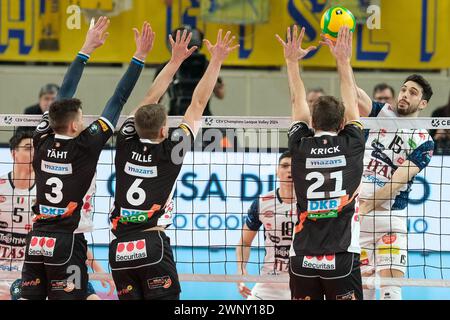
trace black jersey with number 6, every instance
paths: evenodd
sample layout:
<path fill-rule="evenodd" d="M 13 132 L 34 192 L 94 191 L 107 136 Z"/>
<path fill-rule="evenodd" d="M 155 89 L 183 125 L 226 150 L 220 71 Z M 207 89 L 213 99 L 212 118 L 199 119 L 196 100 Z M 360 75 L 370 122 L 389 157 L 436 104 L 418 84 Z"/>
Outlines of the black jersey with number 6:
<path fill-rule="evenodd" d="M 184 157 L 187 151 L 190 151 L 194 140 L 192 130 L 187 124 L 183 123 L 175 130 L 171 134 L 170 138 L 158 143 L 144 139 L 140 139 L 135 129 L 134 117 L 130 117 L 125 121 L 120 130 L 117 139 L 117 147 L 115 159 L 116 177 L 115 203 L 111 214 L 112 232 L 117 236 L 122 236 L 132 232 L 145 230 L 158 225 L 162 226 L 171 224 L 171 200 L 175 183 L 181 169 Z"/>
<path fill-rule="evenodd" d="M 359 217 L 357 212 L 357 197 L 363 171 L 363 162 L 365 141 L 363 128 L 360 122 L 352 121 L 346 125 L 344 129 L 337 134 L 326 132 L 314 135 L 306 123 L 302 122 L 294 123 L 289 131 L 289 148 L 292 153 L 292 173 L 297 199 L 298 221 L 295 228 L 295 234 L 290 256 L 303 255 L 319 255 L 343 252 L 350 252 L 359 253 Z"/>
<path fill-rule="evenodd" d="M 47 113 L 45 113 L 33 137 L 35 151 L 33 162 L 37 193 L 37 201 L 32 210 L 36 215 L 33 229 L 48 232 L 73 233 L 78 227 L 80 220 L 80 211 L 82 207 L 84 198 L 92 182 L 100 154 L 104 146 L 113 133 L 113 127 L 107 119 L 102 117 L 95 121 L 75 138 L 55 134 L 50 127 Z"/>

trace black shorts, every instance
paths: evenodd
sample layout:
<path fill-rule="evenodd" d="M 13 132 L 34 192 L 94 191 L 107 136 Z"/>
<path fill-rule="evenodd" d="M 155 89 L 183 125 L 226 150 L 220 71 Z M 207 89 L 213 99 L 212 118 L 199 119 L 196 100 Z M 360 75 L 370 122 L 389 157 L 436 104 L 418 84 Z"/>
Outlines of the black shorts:
<path fill-rule="evenodd" d="M 113 240 L 110 245 L 109 252 L 109 261 L 111 266 L 112 274 L 116 286 L 119 299 L 124 300 L 178 299 L 181 291 L 177 272 L 170 244 L 170 239 L 161 231 L 145 231 L 124 236 Z"/>
<path fill-rule="evenodd" d="M 359 254 L 349 253 L 347 252 L 314 257 L 308 256 L 296 256 L 290 257 L 290 282 L 291 296 L 293 300 L 322 300 L 325 298 L 328 300 L 363 300 L 361 272 L 360 269 Z"/>
<path fill-rule="evenodd" d="M 42 232 L 34 230 L 28 234 L 25 256 L 25 260 L 22 272 L 22 285 L 21 296 L 26 299 L 33 300 L 43 300 L 47 298 L 53 300 L 85 300 L 87 296 L 88 278 L 86 262 L 87 260 L 87 243 L 83 234 L 73 234 Z"/>

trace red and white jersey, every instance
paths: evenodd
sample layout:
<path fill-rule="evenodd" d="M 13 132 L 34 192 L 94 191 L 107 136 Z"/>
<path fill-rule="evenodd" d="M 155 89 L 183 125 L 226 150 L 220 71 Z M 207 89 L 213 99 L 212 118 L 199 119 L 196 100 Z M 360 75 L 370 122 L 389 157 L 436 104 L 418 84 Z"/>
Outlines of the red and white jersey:
<path fill-rule="evenodd" d="M 261 196 L 252 203 L 247 215 L 246 224 L 250 230 L 257 231 L 264 225 L 264 237 L 265 253 L 264 263 L 261 271 L 265 274 L 274 274 L 287 273 L 289 270 L 289 252 L 291 245 L 293 236 L 294 220 L 296 209 L 296 203 L 283 203 L 279 193 L 279 188 L 265 195 Z"/>
<path fill-rule="evenodd" d="M 21 271 L 25 255 L 26 239 L 28 233 L 32 227 L 33 214 L 31 208 L 35 201 L 36 189 L 34 184 L 30 189 L 19 189 L 14 187 L 11 172 L 0 177 L 0 271 L 8 271 L 17 272 Z"/>

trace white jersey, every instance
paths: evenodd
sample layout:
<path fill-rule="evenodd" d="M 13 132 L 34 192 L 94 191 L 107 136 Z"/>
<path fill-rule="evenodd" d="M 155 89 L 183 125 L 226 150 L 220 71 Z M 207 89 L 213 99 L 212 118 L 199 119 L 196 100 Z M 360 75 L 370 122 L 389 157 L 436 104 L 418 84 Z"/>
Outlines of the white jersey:
<path fill-rule="evenodd" d="M 392 130 L 383 129 L 379 130 L 370 130 L 367 137 L 364 161 L 364 168 L 360 198 L 362 200 L 373 199 L 375 191 L 381 188 L 385 185 L 390 182 L 394 173 L 405 161 L 409 160 L 421 170 L 427 166 L 431 159 L 434 147 L 434 143 L 426 130 L 420 129 L 402 129 Z M 382 203 L 382 208 L 389 210 L 402 210 L 406 208 L 408 201 L 408 196 L 411 188 L 412 180 L 400 189 L 400 193 Z M 372 111 L 369 117 L 399 117 L 390 105 L 373 102 Z"/>
<path fill-rule="evenodd" d="M 248 211 L 248 215 L 246 220 L 246 224 L 250 230 L 258 231 L 261 226 L 264 226 L 264 234 L 265 256 L 263 266 L 261 270 L 263 274 L 272 274 L 288 273 L 289 269 L 289 252 L 293 237 L 294 220 L 296 209 L 296 203 L 283 203 L 279 194 L 279 189 L 265 195 L 254 201 Z"/>
<path fill-rule="evenodd" d="M 0 271 L 6 271 L 19 272 L 22 270 L 23 262 L 25 257 L 26 239 L 28 233 L 32 227 L 32 212 L 31 208 L 35 201 L 36 189 L 34 184 L 30 189 L 21 189 L 15 188 L 12 181 L 11 172 L 0 177 Z"/>
<path fill-rule="evenodd" d="M 83 199 L 83 207 L 80 213 L 80 221 L 78 227 L 73 233 L 88 233 L 94 231 L 93 220 L 94 199 L 94 195 L 96 191 L 96 175 L 95 175 L 87 192 Z"/>

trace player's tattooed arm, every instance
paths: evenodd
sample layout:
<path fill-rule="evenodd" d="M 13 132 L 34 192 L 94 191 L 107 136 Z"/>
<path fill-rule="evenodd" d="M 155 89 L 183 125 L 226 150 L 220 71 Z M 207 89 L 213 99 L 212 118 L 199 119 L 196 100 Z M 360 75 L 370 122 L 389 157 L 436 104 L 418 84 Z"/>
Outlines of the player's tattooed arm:
<path fill-rule="evenodd" d="M 206 71 L 200 81 L 195 88 L 191 102 L 184 116 L 184 122 L 188 124 L 192 129 L 194 134 L 198 131 L 199 127 L 198 123 L 201 119 L 205 108 L 211 96 L 218 79 L 220 70 L 223 63 L 230 53 L 239 47 L 239 45 L 233 45 L 234 36 L 230 37 L 231 33 L 229 30 L 222 39 L 222 30 L 219 30 L 217 37 L 217 41 L 215 45 L 212 45 L 209 40 L 203 40 L 206 46 L 211 55 L 211 59 Z"/>
<path fill-rule="evenodd" d="M 103 111 L 102 116 L 108 120 L 115 127 L 117 124 L 119 117 L 124 105 L 127 101 L 137 82 L 144 66 L 145 60 L 147 56 L 153 47 L 155 35 L 149 23 L 145 20 L 141 32 L 135 28 L 133 29 L 135 37 L 136 47 L 136 51 L 128 68 L 117 86 L 113 95 L 107 103 Z"/>
<path fill-rule="evenodd" d="M 331 53 L 335 57 L 337 64 L 338 72 L 340 80 L 341 95 L 345 108 L 345 117 L 346 121 L 359 120 L 358 97 L 357 89 L 353 72 L 351 65 L 352 49 L 352 41 L 353 35 L 348 27 L 342 27 L 339 31 L 336 43 L 334 43 L 327 38 L 320 43 L 329 46 Z"/>
<path fill-rule="evenodd" d="M 383 203 L 390 199 L 394 199 L 399 193 L 401 189 L 419 173 L 421 169 L 411 161 L 407 160 L 396 170 L 392 177 L 390 182 L 385 184 L 381 189 L 376 190 L 373 196 L 373 199 L 361 200 L 360 210 L 361 214 L 366 214 L 376 209 Z"/>
<path fill-rule="evenodd" d="M 104 44 L 109 34 L 107 31 L 110 23 L 109 19 L 105 17 L 100 17 L 97 22 L 92 19 L 90 27 L 87 33 L 85 43 L 68 69 L 65 76 L 57 97 L 58 100 L 63 99 L 72 98 L 76 91 L 78 85 L 81 78 L 86 64 L 93 52 Z"/>
<path fill-rule="evenodd" d="M 310 110 L 307 103 L 305 86 L 299 72 L 299 60 L 303 59 L 310 51 L 317 49 L 313 45 L 305 49 L 302 48 L 302 43 L 305 32 L 305 28 L 302 28 L 299 36 L 298 31 L 298 27 L 295 25 L 292 32 L 289 26 L 287 30 L 287 38 L 286 43 L 277 33 L 276 37 L 283 47 L 285 60 L 286 61 L 289 84 L 292 107 L 292 117 L 293 121 L 302 121 L 308 124 L 310 123 Z"/>
<path fill-rule="evenodd" d="M 179 29 L 174 40 L 171 35 L 168 35 L 172 50 L 172 55 L 170 61 L 165 66 L 155 79 L 151 87 L 143 100 L 139 105 L 140 106 L 158 103 L 167 90 L 176 72 L 177 72 L 181 65 L 198 47 L 194 46 L 188 50 L 188 46 L 192 37 L 192 33 L 185 30 L 182 33 Z M 133 115 L 138 110 L 136 109 L 130 114 Z"/>

